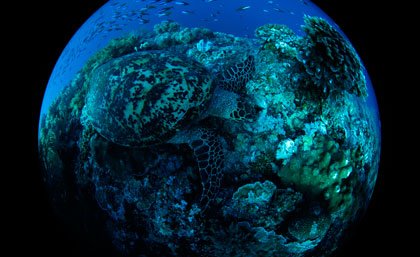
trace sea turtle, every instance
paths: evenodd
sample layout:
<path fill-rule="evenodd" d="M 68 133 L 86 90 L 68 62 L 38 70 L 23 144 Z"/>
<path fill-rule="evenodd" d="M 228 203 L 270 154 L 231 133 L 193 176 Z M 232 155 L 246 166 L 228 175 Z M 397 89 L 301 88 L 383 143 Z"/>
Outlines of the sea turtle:
<path fill-rule="evenodd" d="M 92 73 L 83 113 L 83 121 L 91 124 L 98 133 L 111 142 L 128 147 L 147 147 L 153 145 L 166 143 L 179 144 L 186 143 L 191 147 L 200 172 L 202 183 L 202 194 L 201 198 L 202 210 L 206 209 L 220 187 L 224 159 L 223 148 L 217 132 L 199 126 L 196 122 L 210 115 L 235 120 L 252 120 L 258 112 L 258 106 L 245 100 L 243 93 L 246 82 L 250 79 L 250 75 L 255 69 L 253 56 L 249 56 L 246 60 L 230 67 L 216 76 L 211 74 L 203 65 L 180 53 L 167 50 L 156 50 L 132 53 L 112 60 L 96 68 Z"/>

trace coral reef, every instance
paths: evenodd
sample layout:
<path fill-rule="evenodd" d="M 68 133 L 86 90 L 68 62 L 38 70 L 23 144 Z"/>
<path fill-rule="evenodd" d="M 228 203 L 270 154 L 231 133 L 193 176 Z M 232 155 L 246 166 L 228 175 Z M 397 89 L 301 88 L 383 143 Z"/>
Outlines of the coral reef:
<path fill-rule="evenodd" d="M 206 41 L 202 39 L 195 45 L 197 46 L 197 50 L 203 53 L 208 52 L 211 48 L 213 44 L 211 41 Z"/>
<path fill-rule="evenodd" d="M 324 237 L 331 224 L 331 219 L 324 214 L 320 214 L 316 215 L 308 215 L 304 217 L 298 218 L 292 222 L 288 229 L 289 234 L 300 242 L 304 242 L 308 240 L 315 240 Z"/>
<path fill-rule="evenodd" d="M 153 31 L 157 34 L 161 34 L 171 32 L 179 32 L 180 30 L 180 26 L 178 23 L 174 22 L 166 21 L 164 21 L 155 25 Z"/>
<path fill-rule="evenodd" d="M 94 237 L 105 234 L 122 253 L 131 256 L 260 256 L 308 257 L 315 253 L 332 251 L 343 232 L 365 208 L 375 184 L 380 145 L 379 133 L 374 114 L 366 104 L 366 84 L 363 67 L 355 51 L 342 35 L 326 21 L 317 17 L 305 17 L 304 36 L 297 35 L 285 25 L 265 24 L 255 31 L 257 40 L 242 38 L 202 28 L 189 28 L 168 20 L 155 25 L 153 31 L 141 32 L 110 41 L 108 45 L 94 54 L 55 100 L 42 119 L 39 144 L 46 181 L 51 187 L 54 202 L 67 216 L 88 218 L 77 223 L 82 229 L 89 229 L 95 224 L 105 223 Z M 173 115 L 174 99 L 185 100 L 189 92 L 190 99 L 207 98 L 197 104 L 197 109 L 187 109 L 166 123 L 171 125 L 185 119 L 183 134 L 175 125 L 172 132 L 181 136 L 159 134 L 164 117 Z M 192 70 L 205 74 L 210 82 L 207 96 L 198 90 L 187 90 L 186 84 L 174 82 L 188 80 L 193 83 L 201 79 Z M 145 126 L 145 134 L 127 133 L 118 129 L 123 124 L 154 116 L 153 120 Z M 111 113 L 132 103 L 132 108 L 123 109 L 111 125 Z M 116 75 L 106 68 L 114 63 L 124 73 Z M 102 80 L 115 81 L 110 90 L 98 90 L 106 84 Z M 159 111 L 139 112 L 159 103 Z M 98 103 L 90 103 L 92 92 L 97 92 Z M 203 195 L 211 199 L 212 205 L 202 204 Z M 98 109 L 99 103 L 111 105 L 108 109 Z M 117 133 L 123 133 L 124 139 L 117 140 Z M 93 120 L 86 111 L 97 114 Z M 143 144 L 146 139 L 154 139 L 151 143 Z M 125 121 L 125 114 L 133 115 Z M 70 211 L 64 207 L 70 203 Z M 133 86 L 133 90 L 123 90 Z"/>
<path fill-rule="evenodd" d="M 304 41 L 299 49 L 298 59 L 304 68 L 307 75 L 301 78 L 303 84 L 307 84 L 308 81 L 312 82 L 306 87 L 316 86 L 321 95 L 338 94 L 344 91 L 363 97 L 367 96 L 366 81 L 363 73 L 364 69 L 362 64 L 354 49 L 342 35 L 325 20 L 321 18 L 305 16 L 303 29 L 306 33 Z"/>
<path fill-rule="evenodd" d="M 286 139 L 282 141 L 281 141 L 278 146 L 276 152 L 276 160 L 286 160 L 290 158 L 297 150 L 297 148 L 294 141 L 290 139 Z"/>
<path fill-rule="evenodd" d="M 287 184 L 292 184 L 302 192 L 327 202 L 331 212 L 351 213 L 352 208 L 360 205 L 357 201 L 359 192 L 354 190 L 358 188 L 356 185 L 359 180 L 359 175 L 354 166 L 356 161 L 351 150 L 340 149 L 337 143 L 327 136 L 317 134 L 313 136 L 304 135 L 298 138 L 299 149 L 286 165 L 277 171 L 278 176 Z"/>
<path fill-rule="evenodd" d="M 241 187 L 233 194 L 231 202 L 223 210 L 224 216 L 231 217 L 238 220 L 245 221 L 256 227 L 262 227 L 273 230 L 277 229 L 291 212 L 295 210 L 297 205 L 302 202 L 302 195 L 290 189 L 279 189 L 271 182 L 267 180 L 264 183 L 258 182 L 247 184 Z"/>
<path fill-rule="evenodd" d="M 241 187 L 233 194 L 233 201 L 240 205 L 244 205 L 239 209 L 249 209 L 244 206 L 252 206 L 252 205 L 261 206 L 267 204 L 270 200 L 274 193 L 277 188 L 273 183 L 269 181 L 265 181 L 264 183 L 256 182 L 252 184 L 248 184 Z"/>
<path fill-rule="evenodd" d="M 174 22 L 164 22 L 157 24 L 154 28 L 154 32 L 156 33 L 156 37 L 154 39 L 154 43 L 161 49 L 162 49 L 177 45 L 188 44 L 204 39 L 208 40 L 213 38 L 214 34 L 212 31 L 205 28 L 181 28 L 180 25 Z"/>
<path fill-rule="evenodd" d="M 256 37 L 260 39 L 261 43 L 263 49 L 272 51 L 278 54 L 280 58 L 296 58 L 298 53 L 299 40 L 295 33 L 288 27 L 284 25 L 274 24 L 266 24 L 256 29 L 255 33 Z"/>

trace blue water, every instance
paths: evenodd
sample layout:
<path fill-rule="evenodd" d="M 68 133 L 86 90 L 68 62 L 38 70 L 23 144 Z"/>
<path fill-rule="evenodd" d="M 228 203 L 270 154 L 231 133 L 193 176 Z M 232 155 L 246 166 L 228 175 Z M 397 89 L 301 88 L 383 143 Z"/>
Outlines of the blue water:
<path fill-rule="evenodd" d="M 255 29 L 260 26 L 269 23 L 285 24 L 294 30 L 298 35 L 302 35 L 301 26 L 303 22 L 303 16 L 306 15 L 322 17 L 327 20 L 340 31 L 337 25 L 321 10 L 309 1 L 303 0 L 202 0 L 169 1 L 161 0 L 111 0 L 90 17 L 74 36 L 64 50 L 56 64 L 51 76 L 45 93 L 41 111 L 41 115 L 45 113 L 53 101 L 65 86 L 69 84 L 76 74 L 83 66 L 90 56 L 105 46 L 111 39 L 121 37 L 131 33 L 140 33 L 145 30 L 152 30 L 154 25 L 165 20 L 173 20 L 187 27 L 205 27 L 212 30 L 232 34 L 236 36 L 253 38 Z M 367 101 L 377 114 L 377 106 L 370 80 L 366 72 L 370 96 Z"/>

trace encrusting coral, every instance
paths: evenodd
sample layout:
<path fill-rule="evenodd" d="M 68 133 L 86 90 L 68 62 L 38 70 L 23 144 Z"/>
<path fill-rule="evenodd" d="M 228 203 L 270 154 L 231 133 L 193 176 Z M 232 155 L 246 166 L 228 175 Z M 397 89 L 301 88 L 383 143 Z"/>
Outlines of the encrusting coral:
<path fill-rule="evenodd" d="M 256 37 L 260 39 L 263 49 L 272 51 L 277 53 L 280 58 L 296 58 L 298 51 L 299 42 L 298 38 L 294 32 L 288 27 L 284 25 L 274 24 L 266 24 L 256 29 L 255 33 Z"/>

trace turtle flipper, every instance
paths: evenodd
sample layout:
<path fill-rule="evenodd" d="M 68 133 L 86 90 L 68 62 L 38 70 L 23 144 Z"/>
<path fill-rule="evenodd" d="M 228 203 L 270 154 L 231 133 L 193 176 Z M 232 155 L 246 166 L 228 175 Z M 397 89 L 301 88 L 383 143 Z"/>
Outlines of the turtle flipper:
<path fill-rule="evenodd" d="M 219 138 L 213 130 L 199 129 L 198 131 L 198 137 L 189 144 L 193 150 L 195 159 L 197 161 L 201 178 L 202 188 L 202 193 L 200 203 L 204 211 L 208 208 L 209 204 L 214 200 L 219 189 L 221 180 L 223 175 L 222 171 L 224 158 L 223 149 Z"/>
<path fill-rule="evenodd" d="M 220 187 L 220 183 L 223 176 L 223 170 L 224 158 L 223 147 L 219 138 L 215 131 L 202 128 L 198 128 L 179 132 L 174 138 L 173 138 L 168 142 L 177 144 L 182 143 L 187 143 L 193 151 L 194 158 L 197 162 L 201 178 L 202 190 L 202 194 L 200 200 L 200 204 L 203 212 L 206 211 L 211 203 L 215 198 Z"/>
<path fill-rule="evenodd" d="M 219 78 L 219 83 L 222 88 L 226 90 L 240 94 L 243 94 L 245 91 L 246 84 L 252 77 L 255 71 L 255 63 L 254 56 L 250 55 L 242 62 L 232 66 L 220 73 Z"/>

